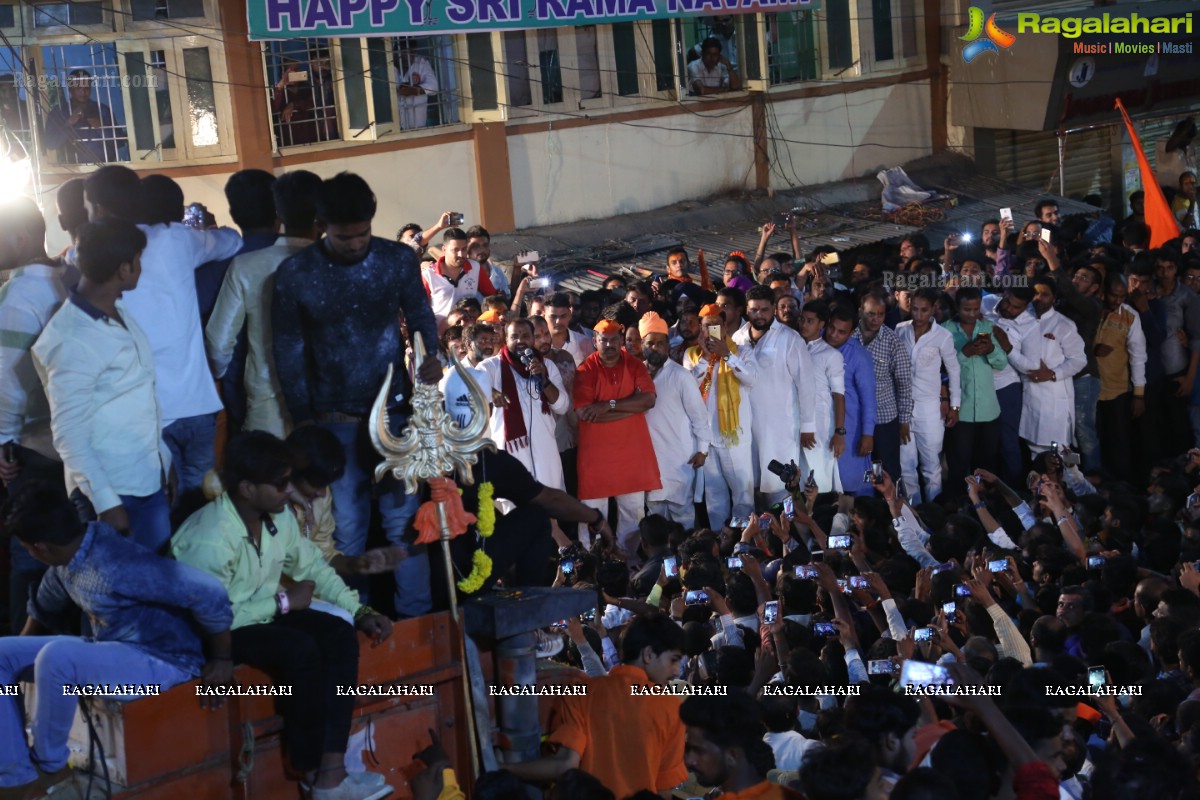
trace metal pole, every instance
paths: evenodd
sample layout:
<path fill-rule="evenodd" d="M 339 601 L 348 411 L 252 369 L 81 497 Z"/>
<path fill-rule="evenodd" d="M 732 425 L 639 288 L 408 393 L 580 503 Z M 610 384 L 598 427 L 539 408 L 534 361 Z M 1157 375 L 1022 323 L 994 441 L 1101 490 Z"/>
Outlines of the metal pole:
<path fill-rule="evenodd" d="M 483 745 L 477 741 L 472 691 L 467 663 L 467 657 L 465 641 L 465 623 L 460 617 L 453 563 L 451 559 L 450 542 L 451 534 L 444 503 L 438 502 L 436 508 L 441 533 L 440 537 L 444 561 L 451 613 L 457 632 L 457 639 L 462 669 L 462 683 L 464 691 L 465 714 L 467 721 L 472 773 L 473 778 L 478 778 L 480 774 L 478 747 Z"/>

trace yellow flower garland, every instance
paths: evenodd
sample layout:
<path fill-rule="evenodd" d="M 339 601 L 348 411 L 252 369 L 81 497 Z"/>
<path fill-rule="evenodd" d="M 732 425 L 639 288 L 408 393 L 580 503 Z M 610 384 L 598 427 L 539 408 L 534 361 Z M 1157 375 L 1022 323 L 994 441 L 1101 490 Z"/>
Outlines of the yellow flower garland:
<path fill-rule="evenodd" d="M 473 555 L 471 573 L 465 578 L 457 582 L 458 588 L 463 592 L 469 594 L 479 590 L 492 574 L 493 562 L 484 550 L 482 541 Z M 479 488 L 476 531 L 482 539 L 486 539 L 494 533 L 496 517 L 493 501 L 494 488 L 491 482 L 482 482 Z"/>
<path fill-rule="evenodd" d="M 476 514 L 477 520 L 476 531 L 482 538 L 489 538 L 494 532 L 496 517 L 496 513 L 493 501 L 494 497 L 494 488 L 492 483 L 486 481 L 480 484 L 478 495 L 478 508 Z"/>

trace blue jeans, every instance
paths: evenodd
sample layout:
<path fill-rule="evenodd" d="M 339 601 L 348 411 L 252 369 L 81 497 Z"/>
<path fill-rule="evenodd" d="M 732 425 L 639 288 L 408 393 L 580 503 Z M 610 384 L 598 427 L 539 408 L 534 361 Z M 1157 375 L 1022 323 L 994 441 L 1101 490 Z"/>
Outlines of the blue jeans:
<path fill-rule="evenodd" d="M 424 546 L 410 543 L 406 534 L 419 505 L 419 497 L 407 495 L 402 484 L 389 475 L 378 486 L 373 486 L 374 467 L 383 459 L 371 446 L 365 423 L 320 423 L 322 427 L 333 433 L 342 444 L 346 457 L 346 467 L 343 476 L 329 487 L 333 497 L 333 510 L 336 526 L 334 537 L 338 549 L 349 557 L 365 553 L 373 503 L 377 503 L 382 526 L 389 543 L 407 551 L 407 557 L 399 561 L 394 569 L 396 586 L 395 613 L 402 618 L 418 616 L 432 612 L 429 559 Z"/>
<path fill-rule="evenodd" d="M 119 496 L 130 522 L 130 538 L 153 552 L 164 555 L 167 543 L 172 534 L 170 511 L 165 490 L 161 489 L 149 496 L 139 497 L 124 495 Z M 97 520 L 97 515 L 89 499 L 77 489 L 70 495 L 83 521 Z"/>
<path fill-rule="evenodd" d="M 1097 428 L 1096 414 L 1100 390 L 1100 379 L 1096 376 L 1078 376 L 1073 379 L 1075 402 L 1075 437 L 1081 457 L 1081 468 L 1086 469 L 1094 469 L 1100 467 L 1100 444 Z"/>
<path fill-rule="evenodd" d="M 1022 411 L 1023 395 L 1022 384 L 1018 381 L 997 391 L 996 395 L 1001 409 L 999 420 L 1000 424 L 999 445 L 1000 477 L 1011 487 L 1019 487 L 1024 486 L 1023 466 L 1019 435 L 1019 429 Z"/>
<path fill-rule="evenodd" d="M 172 456 L 172 463 L 178 479 L 178 492 L 181 496 L 188 492 L 200 490 L 205 474 L 215 466 L 215 445 L 216 413 L 211 413 L 176 420 L 163 429 L 162 437 Z"/>
<path fill-rule="evenodd" d="M 35 682 L 38 688 L 32 725 L 33 749 L 26 747 L 21 697 L 0 697 L 0 753 L 8 754 L 0 759 L 0 787 L 22 786 L 38 779 L 37 768 L 53 773 L 67 763 L 69 753 L 67 743 L 77 704 L 77 696 L 63 694 L 63 684 L 158 684 L 162 692 L 195 676 L 149 655 L 143 650 L 121 642 L 95 642 L 68 636 L 46 636 L 24 637 L 12 636 L 0 638 L 0 685 L 10 685 L 22 680 Z"/>

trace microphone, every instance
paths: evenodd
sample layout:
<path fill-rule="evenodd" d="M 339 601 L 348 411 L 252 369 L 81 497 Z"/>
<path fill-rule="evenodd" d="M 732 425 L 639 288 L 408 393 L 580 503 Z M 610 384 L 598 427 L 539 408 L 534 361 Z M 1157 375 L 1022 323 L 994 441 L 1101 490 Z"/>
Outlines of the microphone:
<path fill-rule="evenodd" d="M 522 352 L 520 358 L 528 369 L 535 357 L 534 351 L 530 348 L 525 348 Z M 537 375 L 532 377 L 535 383 L 535 394 L 540 395 L 543 389 L 543 383 L 541 375 Z"/>

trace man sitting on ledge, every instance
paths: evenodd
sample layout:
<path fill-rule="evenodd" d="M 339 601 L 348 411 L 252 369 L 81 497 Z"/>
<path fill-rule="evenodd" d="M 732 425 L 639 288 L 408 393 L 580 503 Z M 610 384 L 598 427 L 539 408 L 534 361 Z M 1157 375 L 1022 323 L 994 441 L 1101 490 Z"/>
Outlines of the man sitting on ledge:
<path fill-rule="evenodd" d="M 390 637 L 392 622 L 361 603 L 356 592 L 345 585 L 312 542 L 302 538 L 296 518 L 287 507 L 292 480 L 292 453 L 284 442 L 272 435 L 258 430 L 235 438 L 228 446 L 221 478 L 226 492 L 189 517 L 172 540 L 172 552 L 178 560 L 216 576 L 226 586 L 233 608 L 232 654 L 235 662 L 258 666 L 292 691 L 283 707 L 285 743 L 292 767 L 312 789 L 312 800 L 375 800 L 393 791 L 377 773 L 347 773 L 343 764 L 355 698 L 337 696 L 335 686 L 357 684 L 359 651 L 355 629 L 340 618 L 308 608 L 314 594 L 352 613 L 357 628 L 371 635 L 377 644 Z M 288 592 L 277 592 L 282 574 L 297 582 Z"/>
<path fill-rule="evenodd" d="M 32 752 L 26 745 L 20 696 L 0 696 L 0 798 L 40 798 L 71 781 L 67 743 L 79 695 L 132 699 L 160 692 L 201 675 L 206 686 L 229 684 L 233 672 L 230 658 L 232 613 L 227 595 L 219 582 L 196 569 L 155 555 L 99 520 L 84 526 L 62 487 L 30 482 L 9 500 L 4 527 L 34 558 L 50 567 L 29 605 L 29 617 L 21 635 L 0 638 L 0 685 L 9 686 L 26 679 L 37 683 Z M 44 635 L 53 630 L 67 630 L 78 621 L 79 608 L 90 618 L 95 638 Z M 206 633 L 207 660 L 196 630 Z"/>

